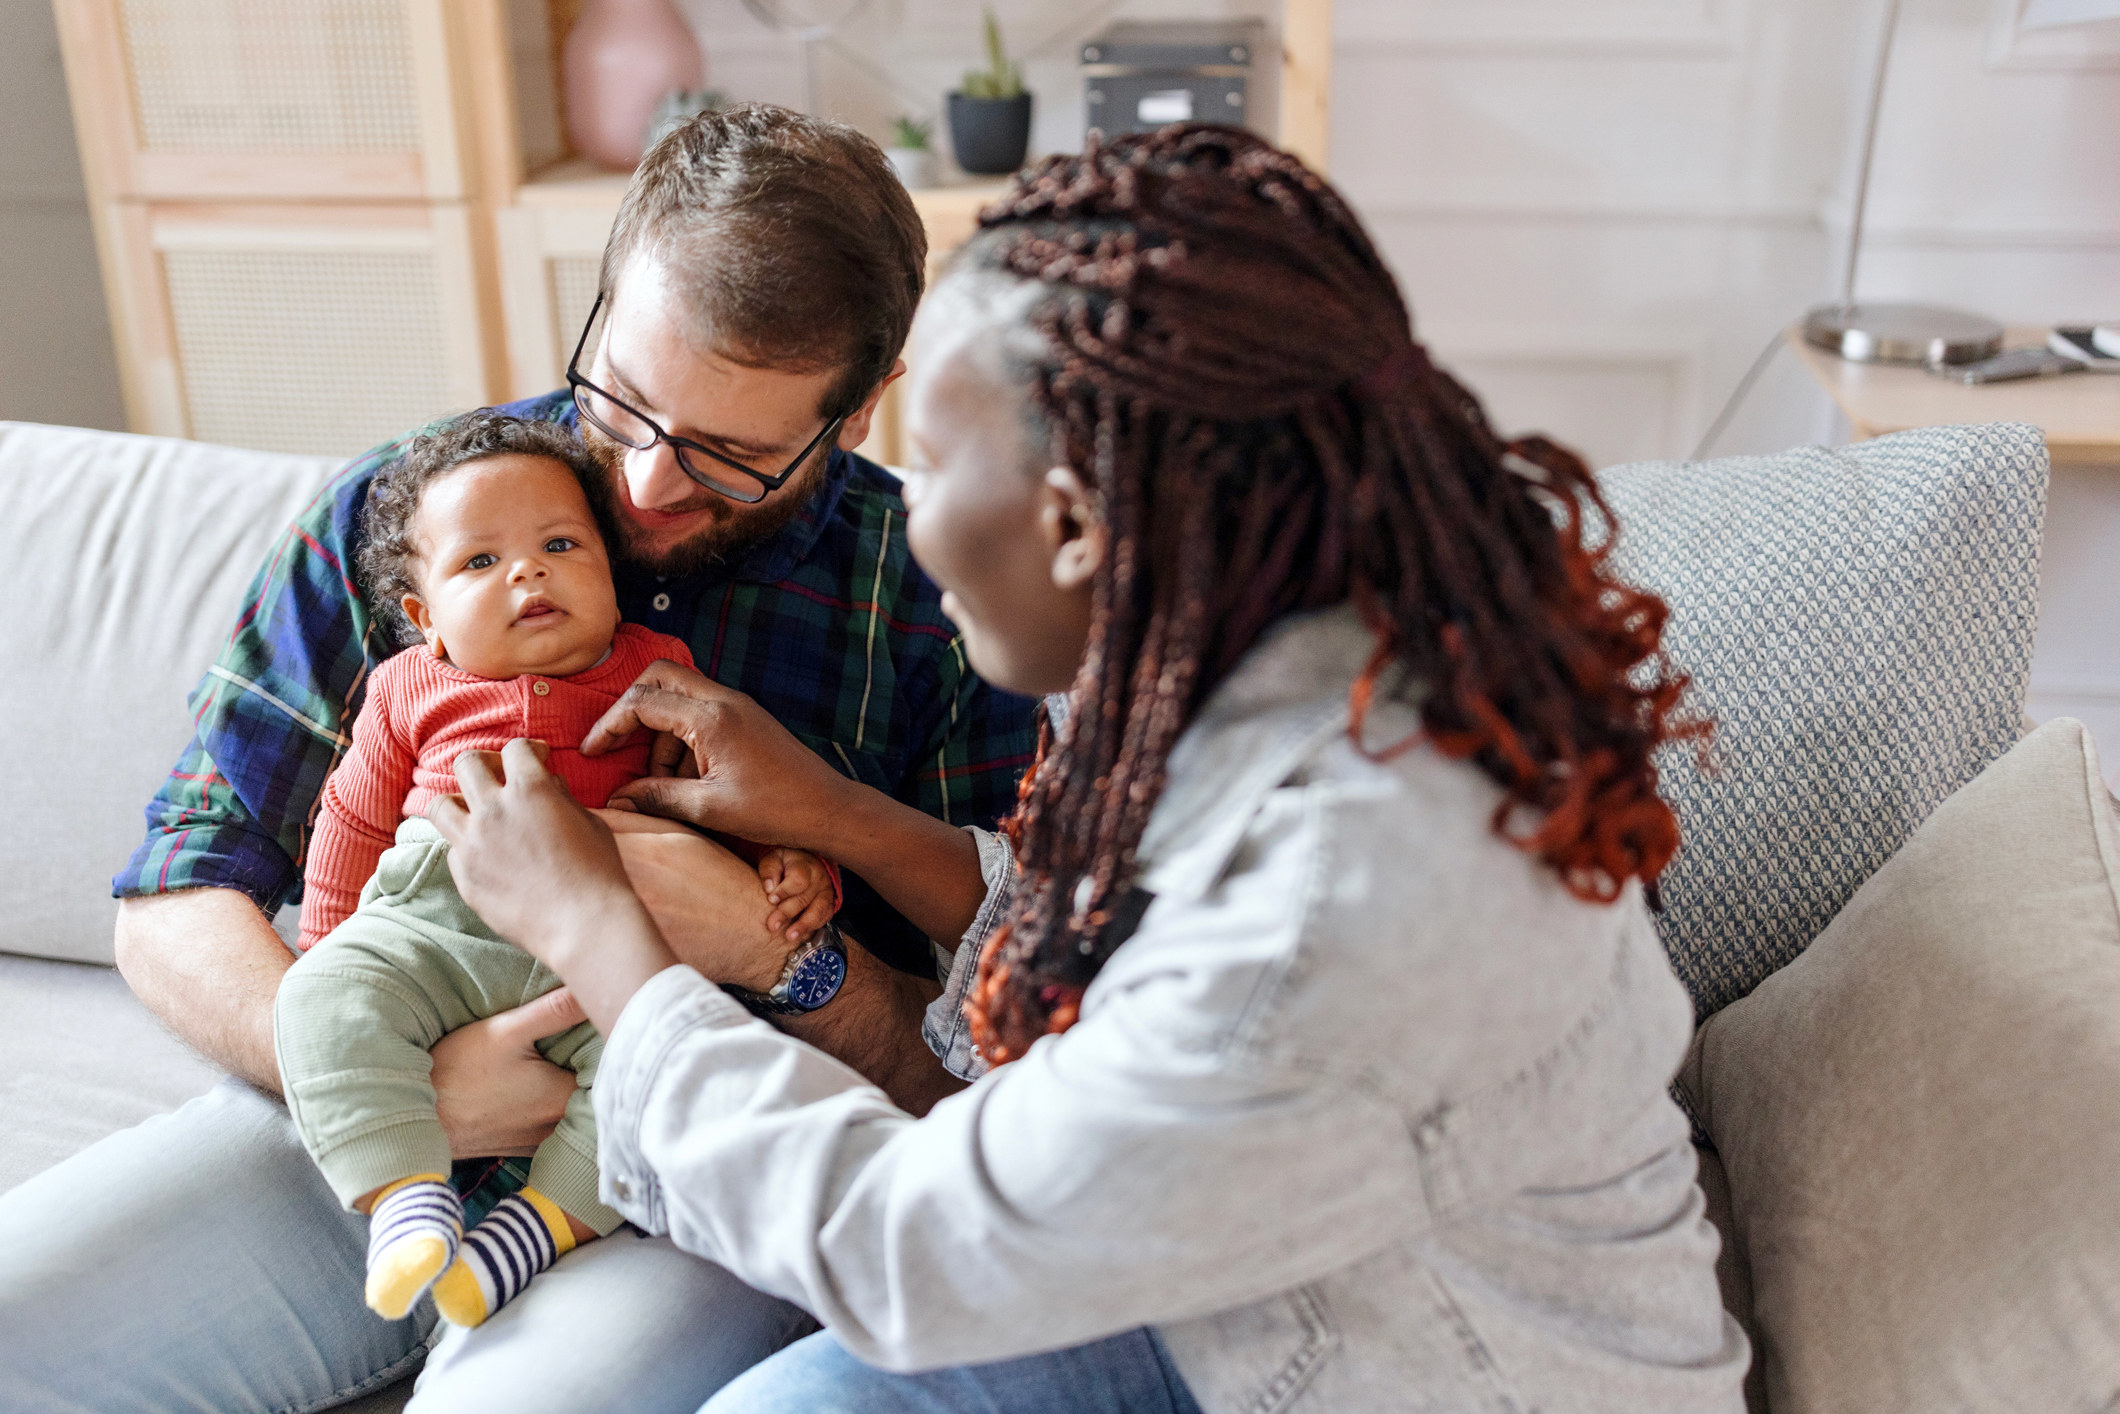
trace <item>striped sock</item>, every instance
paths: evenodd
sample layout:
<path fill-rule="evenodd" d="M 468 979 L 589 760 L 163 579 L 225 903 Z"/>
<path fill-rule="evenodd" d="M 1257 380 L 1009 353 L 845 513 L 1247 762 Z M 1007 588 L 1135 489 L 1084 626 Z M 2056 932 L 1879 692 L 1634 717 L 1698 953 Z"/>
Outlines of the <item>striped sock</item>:
<path fill-rule="evenodd" d="M 476 1327 L 522 1291 L 531 1279 L 576 1245 L 564 1212 L 546 1196 L 529 1187 L 501 1201 L 464 1239 L 459 1257 L 434 1285 L 435 1303 L 443 1318 L 459 1326 Z"/>
<path fill-rule="evenodd" d="M 408 1177 L 382 1189 L 372 1208 L 365 1295 L 368 1306 L 387 1319 L 400 1319 L 456 1257 L 462 1235 L 462 1209 L 459 1197 L 439 1173 Z"/>

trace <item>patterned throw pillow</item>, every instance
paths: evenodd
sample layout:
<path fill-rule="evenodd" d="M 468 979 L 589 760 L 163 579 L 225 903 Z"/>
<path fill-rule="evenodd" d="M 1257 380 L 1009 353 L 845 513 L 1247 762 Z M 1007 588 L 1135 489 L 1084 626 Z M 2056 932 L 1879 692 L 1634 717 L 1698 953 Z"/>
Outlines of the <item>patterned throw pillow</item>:
<path fill-rule="evenodd" d="M 1696 463 L 1645 463 L 1614 468 L 1599 477 L 1621 526 L 1615 561 L 1623 578 L 1661 594 L 1673 608 L 1665 645 L 1693 682 L 1690 704 L 1719 723 L 1705 774 L 1689 750 L 1669 750 L 1661 761 L 1663 790 L 1680 815 L 1684 844 L 1664 877 L 1659 930 L 1701 1018 L 1744 995 L 1799 954 L 1935 808 L 2017 741 L 2033 643 L 2048 457 L 2039 429 L 2021 423 L 1921 429 L 1852 446 Z"/>

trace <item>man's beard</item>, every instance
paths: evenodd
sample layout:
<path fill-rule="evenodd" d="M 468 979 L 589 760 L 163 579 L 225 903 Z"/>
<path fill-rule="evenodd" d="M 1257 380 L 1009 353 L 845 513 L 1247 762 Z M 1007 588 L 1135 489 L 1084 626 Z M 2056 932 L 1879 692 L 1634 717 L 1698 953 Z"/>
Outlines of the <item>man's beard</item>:
<path fill-rule="evenodd" d="M 822 486 L 830 447 L 820 448 L 794 477 L 759 503 L 745 504 L 702 486 L 695 497 L 665 511 L 688 512 L 709 508 L 724 512 L 681 543 L 656 551 L 652 536 L 627 511 L 623 490 L 625 448 L 585 423 L 579 430 L 584 444 L 603 474 L 585 488 L 593 509 L 613 540 L 614 558 L 664 578 L 682 578 L 737 558 L 745 551 L 773 537 L 812 503 Z"/>

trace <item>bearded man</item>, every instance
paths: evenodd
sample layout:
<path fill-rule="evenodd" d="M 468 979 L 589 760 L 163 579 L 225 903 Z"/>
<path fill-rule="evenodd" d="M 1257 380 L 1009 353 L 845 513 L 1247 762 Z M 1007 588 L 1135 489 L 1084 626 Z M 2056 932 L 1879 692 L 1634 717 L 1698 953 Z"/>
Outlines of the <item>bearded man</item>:
<path fill-rule="evenodd" d="M 777 1023 L 853 1065 L 917 1113 L 955 1085 L 920 1038 L 938 956 L 955 947 L 987 892 L 974 835 L 1008 810 L 1032 748 L 1031 702 L 992 690 L 972 673 L 935 587 L 908 556 L 898 481 L 852 451 L 866 438 L 922 292 L 927 244 L 916 212 L 875 145 L 846 127 L 755 104 L 703 115 L 660 142 L 635 173 L 604 255 L 599 298 L 561 390 L 504 409 L 574 429 L 605 473 L 596 485 L 624 618 L 681 638 L 716 685 L 722 739 L 790 733 L 851 781 L 828 832 L 846 876 L 844 980 L 827 1002 Z M 317 798 L 345 749 L 372 669 L 394 647 L 351 576 L 369 484 L 410 436 L 356 459 L 275 546 L 223 651 L 192 699 L 197 734 L 148 809 L 148 836 L 115 881 L 119 969 L 168 1027 L 231 1074 L 207 1097 L 99 1144 L 0 1199 L 0 1406 L 10 1410 L 317 1410 L 391 1383 L 425 1360 L 414 1409 L 691 1411 L 742 1370 L 815 1327 L 807 1314 L 656 1238 L 627 1229 L 573 1251 L 484 1326 L 439 1331 L 431 1307 L 386 1323 L 361 1300 L 367 1220 L 334 1202 L 279 1102 L 272 999 L 291 958 L 271 919 L 296 894 Z M 434 1050 L 433 1082 L 470 1221 L 521 1185 L 527 1156 L 559 1120 L 576 1082 L 533 1047 L 583 1016 L 564 991 L 450 1034 Z M 677 783 L 651 779 L 627 789 L 643 827 L 619 835 L 629 874 L 665 929 L 712 980 L 763 989 L 793 966 L 793 945 L 698 896 L 700 835 L 646 824 Z M 723 778 L 704 760 L 673 813 L 756 839 L 782 839 L 770 781 Z"/>

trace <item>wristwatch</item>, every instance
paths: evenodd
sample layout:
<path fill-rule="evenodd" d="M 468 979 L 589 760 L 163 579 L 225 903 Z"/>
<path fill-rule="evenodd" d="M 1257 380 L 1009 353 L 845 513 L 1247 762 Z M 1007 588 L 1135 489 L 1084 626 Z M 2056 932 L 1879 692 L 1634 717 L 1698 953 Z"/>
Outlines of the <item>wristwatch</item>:
<path fill-rule="evenodd" d="M 806 1015 L 826 1005 L 839 993 L 848 972 L 846 943 L 836 926 L 827 922 L 788 959 L 777 983 L 765 993 L 731 984 L 722 984 L 724 990 L 758 1016 Z"/>

